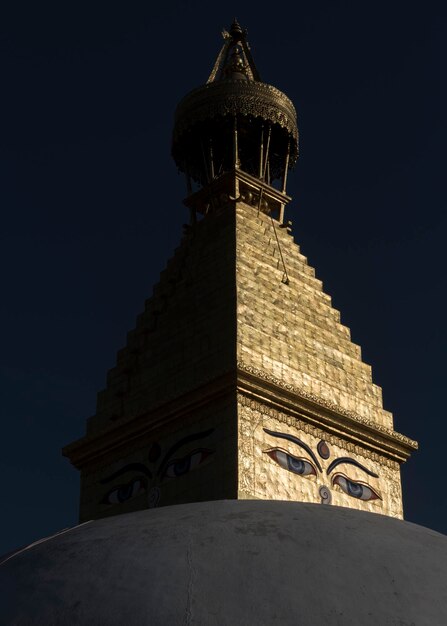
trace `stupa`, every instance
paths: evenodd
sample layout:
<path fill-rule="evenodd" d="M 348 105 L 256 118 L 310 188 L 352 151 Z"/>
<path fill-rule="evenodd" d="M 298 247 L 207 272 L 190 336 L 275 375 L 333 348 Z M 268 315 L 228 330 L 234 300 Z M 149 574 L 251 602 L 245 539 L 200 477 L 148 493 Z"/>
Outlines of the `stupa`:
<path fill-rule="evenodd" d="M 381 389 L 372 383 L 371 368 L 362 361 L 360 347 L 351 341 L 349 329 L 341 324 L 340 316 L 291 235 L 290 223 L 285 219 L 287 173 L 298 158 L 298 131 L 295 107 L 284 93 L 261 81 L 242 28 L 234 21 L 206 84 L 187 94 L 177 107 L 171 151 L 179 169 L 185 173 L 190 222 L 182 241 L 160 279 L 107 378 L 107 387 L 98 394 L 97 413 L 88 420 L 86 436 L 63 450 L 81 473 L 80 521 L 157 506 L 216 499 L 274 499 L 307 502 L 323 502 L 402 517 L 402 500 L 399 467 L 417 444 L 394 430 L 392 415 L 383 409 Z"/>
<path fill-rule="evenodd" d="M 85 436 L 64 448 L 64 453 L 81 473 L 80 525 L 6 557 L 0 565 L 0 583 L 7 592 L 0 608 L 0 622 L 7 624 L 296 624 L 431 624 L 447 624 L 447 538 L 403 521 L 400 467 L 418 444 L 393 429 L 393 416 L 383 408 L 381 389 L 373 383 L 371 371 L 312 268 L 292 237 L 292 224 L 287 218 L 287 175 L 298 159 L 298 128 L 295 107 L 285 94 L 261 80 L 244 31 L 236 20 L 224 35 L 224 42 L 207 82 L 185 96 L 176 109 L 171 155 L 187 180 L 185 204 L 191 216 L 182 240 L 155 287 L 99 393 L 95 415 L 88 419 Z"/>

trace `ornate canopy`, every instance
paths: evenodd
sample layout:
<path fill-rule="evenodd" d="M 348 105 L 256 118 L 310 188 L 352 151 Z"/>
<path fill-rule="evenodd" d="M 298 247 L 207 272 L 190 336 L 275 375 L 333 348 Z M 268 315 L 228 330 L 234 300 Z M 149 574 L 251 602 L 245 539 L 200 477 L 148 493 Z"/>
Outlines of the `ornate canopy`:
<path fill-rule="evenodd" d="M 236 167 L 269 183 L 284 176 L 287 169 L 293 166 L 298 156 L 298 129 L 295 109 L 290 99 L 278 89 L 261 81 L 246 39 L 246 33 L 235 20 L 229 32 L 223 31 L 224 43 L 206 84 L 193 90 L 182 99 L 176 110 L 173 136 L 172 153 L 179 169 L 203 186 L 221 174 Z"/>

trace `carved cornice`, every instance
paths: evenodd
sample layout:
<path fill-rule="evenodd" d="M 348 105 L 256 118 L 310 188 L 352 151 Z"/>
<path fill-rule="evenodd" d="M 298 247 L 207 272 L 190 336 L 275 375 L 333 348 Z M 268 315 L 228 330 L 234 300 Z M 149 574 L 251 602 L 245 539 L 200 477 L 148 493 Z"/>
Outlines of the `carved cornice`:
<path fill-rule="evenodd" d="M 252 404 L 247 406 L 276 417 L 281 414 L 290 416 L 294 419 L 299 419 L 318 428 L 323 428 L 329 433 L 385 456 L 394 461 L 401 462 L 408 458 L 412 450 L 417 449 L 417 443 L 401 434 L 319 398 L 302 389 L 286 384 L 267 373 L 239 362 L 238 369 L 224 373 L 181 395 L 147 411 L 111 424 L 102 430 L 88 435 L 70 444 L 63 449 L 63 454 L 79 469 L 98 463 L 98 459 L 123 449 L 131 443 L 149 437 L 169 425 L 178 423 L 219 399 L 225 397 L 236 399 L 235 391 L 245 395 Z"/>
<path fill-rule="evenodd" d="M 266 402 L 273 410 L 282 410 L 326 427 L 336 434 L 368 446 L 400 462 L 405 461 L 418 446 L 417 442 L 393 430 L 314 395 L 304 389 L 286 383 L 263 371 L 247 365 L 238 361 L 238 389 L 256 399 Z"/>

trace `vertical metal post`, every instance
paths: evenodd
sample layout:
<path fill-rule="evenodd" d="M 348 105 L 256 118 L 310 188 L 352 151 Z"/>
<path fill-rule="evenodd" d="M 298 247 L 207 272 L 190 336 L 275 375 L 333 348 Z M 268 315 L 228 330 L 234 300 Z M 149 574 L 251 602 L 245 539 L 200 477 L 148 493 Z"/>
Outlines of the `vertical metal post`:
<path fill-rule="evenodd" d="M 237 121 L 237 117 L 235 114 L 234 118 L 234 122 L 233 143 L 233 150 L 234 148 L 233 160 L 234 168 L 239 170 L 240 166 L 239 154 L 238 145 L 238 134 Z"/>
<path fill-rule="evenodd" d="M 215 176 L 214 165 L 213 154 L 212 139 L 210 139 L 209 149 L 210 157 L 210 167 L 211 181 L 214 180 Z"/>
<path fill-rule="evenodd" d="M 237 121 L 237 117 L 235 114 L 234 118 L 233 141 L 233 148 L 234 152 L 233 157 L 233 164 L 236 171 L 240 168 L 239 150 L 238 145 L 238 132 Z M 234 198 L 239 198 L 239 180 L 236 172 L 234 180 Z"/>
<path fill-rule="evenodd" d="M 261 188 L 259 196 L 258 207 L 257 215 L 259 216 L 259 212 L 260 213 L 263 196 L 263 191 L 265 190 L 261 187 Z"/>
<path fill-rule="evenodd" d="M 263 174 L 262 178 L 265 179 L 267 169 L 267 165 L 269 157 L 270 140 L 271 136 L 271 125 L 269 124 L 268 134 L 265 155 Z"/>
<path fill-rule="evenodd" d="M 279 219 L 279 223 L 282 224 L 284 223 L 284 220 L 285 204 L 283 203 L 280 204 Z"/>
<path fill-rule="evenodd" d="M 290 138 L 289 138 L 286 156 L 284 174 L 283 173 L 283 178 L 282 193 L 285 194 L 286 192 L 287 175 L 290 155 Z"/>
<path fill-rule="evenodd" d="M 259 178 L 261 178 L 262 180 L 263 174 L 263 161 L 264 141 L 264 126 L 262 123 L 261 128 L 261 135 L 260 150 L 259 171 Z"/>

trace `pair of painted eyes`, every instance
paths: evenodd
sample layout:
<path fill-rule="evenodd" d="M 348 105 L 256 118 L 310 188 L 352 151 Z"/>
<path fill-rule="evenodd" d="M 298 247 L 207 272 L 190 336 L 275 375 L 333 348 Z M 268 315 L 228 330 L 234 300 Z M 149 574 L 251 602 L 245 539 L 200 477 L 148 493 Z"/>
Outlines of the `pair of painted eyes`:
<path fill-rule="evenodd" d="M 278 448 L 274 448 L 266 451 L 266 454 L 276 462 L 280 467 L 298 475 L 305 476 L 316 475 L 316 470 L 312 463 L 304 459 L 298 458 Z M 381 497 L 369 486 L 358 482 L 352 481 L 342 474 L 336 474 L 331 481 L 333 485 L 337 484 L 345 493 L 352 497 L 366 501 L 374 500 Z"/>
<path fill-rule="evenodd" d="M 170 461 L 166 466 L 161 476 L 161 480 L 168 478 L 177 478 L 186 474 L 199 465 L 213 452 L 207 449 L 197 449 L 182 458 Z M 145 478 L 136 478 L 123 485 L 116 487 L 107 493 L 102 502 L 108 504 L 117 504 L 125 502 L 138 496 L 147 491 L 147 482 Z"/>
<path fill-rule="evenodd" d="M 379 499 L 380 497 L 370 486 L 360 483 L 352 481 L 342 474 L 336 474 L 332 480 L 332 485 L 336 484 L 346 493 L 352 497 L 365 501 L 369 501 Z"/>
<path fill-rule="evenodd" d="M 296 474 L 304 476 L 316 475 L 316 471 L 313 465 L 309 461 L 295 457 L 278 448 L 273 448 L 264 452 L 283 468 Z"/>

